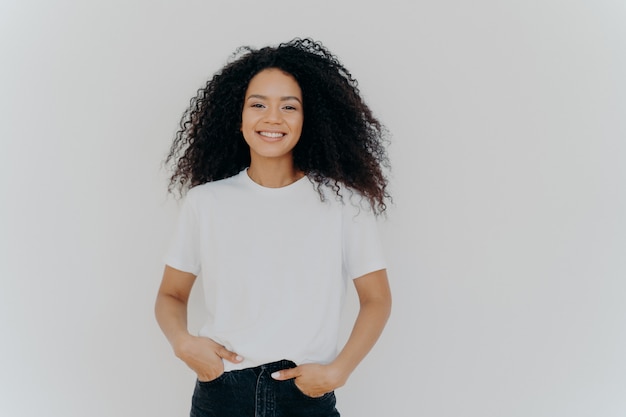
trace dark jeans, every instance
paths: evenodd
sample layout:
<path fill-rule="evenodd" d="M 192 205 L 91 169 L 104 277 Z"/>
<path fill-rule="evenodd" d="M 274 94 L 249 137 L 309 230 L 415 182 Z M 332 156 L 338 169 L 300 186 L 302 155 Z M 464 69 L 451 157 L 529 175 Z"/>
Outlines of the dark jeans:
<path fill-rule="evenodd" d="M 307 396 L 298 389 L 293 380 L 281 381 L 274 380 L 270 375 L 275 371 L 295 367 L 293 362 L 286 360 L 282 360 L 252 368 L 226 372 L 214 380 L 207 382 L 197 381 L 193 396 L 190 417 L 340 417 L 335 407 L 336 400 L 333 391 L 320 397 L 315 398 Z"/>

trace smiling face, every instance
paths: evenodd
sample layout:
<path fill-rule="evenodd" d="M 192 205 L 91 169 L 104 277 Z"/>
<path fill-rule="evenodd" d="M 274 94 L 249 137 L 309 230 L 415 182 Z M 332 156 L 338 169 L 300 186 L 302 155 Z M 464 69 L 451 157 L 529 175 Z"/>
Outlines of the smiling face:
<path fill-rule="evenodd" d="M 260 72 L 253 77 L 249 84 L 245 95 L 242 116 L 241 131 L 250 149 L 252 161 L 263 159 L 285 159 L 292 162 L 292 150 L 300 138 L 303 122 L 302 92 L 295 78 L 279 69 L 269 68 Z"/>

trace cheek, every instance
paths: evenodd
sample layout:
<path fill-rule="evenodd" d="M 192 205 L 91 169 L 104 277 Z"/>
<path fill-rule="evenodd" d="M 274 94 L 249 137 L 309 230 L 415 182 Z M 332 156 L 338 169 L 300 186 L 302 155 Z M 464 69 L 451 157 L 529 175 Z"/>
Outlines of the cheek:
<path fill-rule="evenodd" d="M 303 118 L 302 116 L 298 116 L 291 119 L 290 122 L 291 127 L 294 129 L 302 130 L 303 122 Z"/>
<path fill-rule="evenodd" d="M 239 129 L 243 132 L 247 131 L 254 130 L 255 123 L 248 118 L 244 119 L 243 119 L 240 126 L 241 126 L 241 129 Z"/>
<path fill-rule="evenodd" d="M 251 146 L 251 142 L 247 136 L 249 135 L 242 129 L 242 135 L 245 143 L 249 146 Z"/>
<path fill-rule="evenodd" d="M 241 114 L 241 126 L 249 126 L 253 124 L 255 120 L 255 114 L 247 109 L 244 109 Z"/>

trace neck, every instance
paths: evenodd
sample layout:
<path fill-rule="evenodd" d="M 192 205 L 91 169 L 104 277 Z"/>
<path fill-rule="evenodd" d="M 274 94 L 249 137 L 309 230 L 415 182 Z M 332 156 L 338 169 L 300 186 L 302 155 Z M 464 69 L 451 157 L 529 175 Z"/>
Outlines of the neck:
<path fill-rule="evenodd" d="M 271 188 L 280 188 L 291 184 L 303 177 L 304 173 L 293 166 L 293 161 L 288 164 L 276 161 L 276 163 L 268 162 L 263 163 L 252 161 L 247 171 L 247 175 L 255 182 L 260 185 Z"/>

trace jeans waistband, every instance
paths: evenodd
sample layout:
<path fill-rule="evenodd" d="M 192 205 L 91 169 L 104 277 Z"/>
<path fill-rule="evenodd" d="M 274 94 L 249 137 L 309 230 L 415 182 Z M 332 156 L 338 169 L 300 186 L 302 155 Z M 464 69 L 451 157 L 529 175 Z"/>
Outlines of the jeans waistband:
<path fill-rule="evenodd" d="M 259 366 L 253 369 L 260 371 L 264 371 L 270 373 L 284 369 L 294 368 L 297 365 L 293 361 L 284 359 L 278 361 L 265 364 Z"/>

